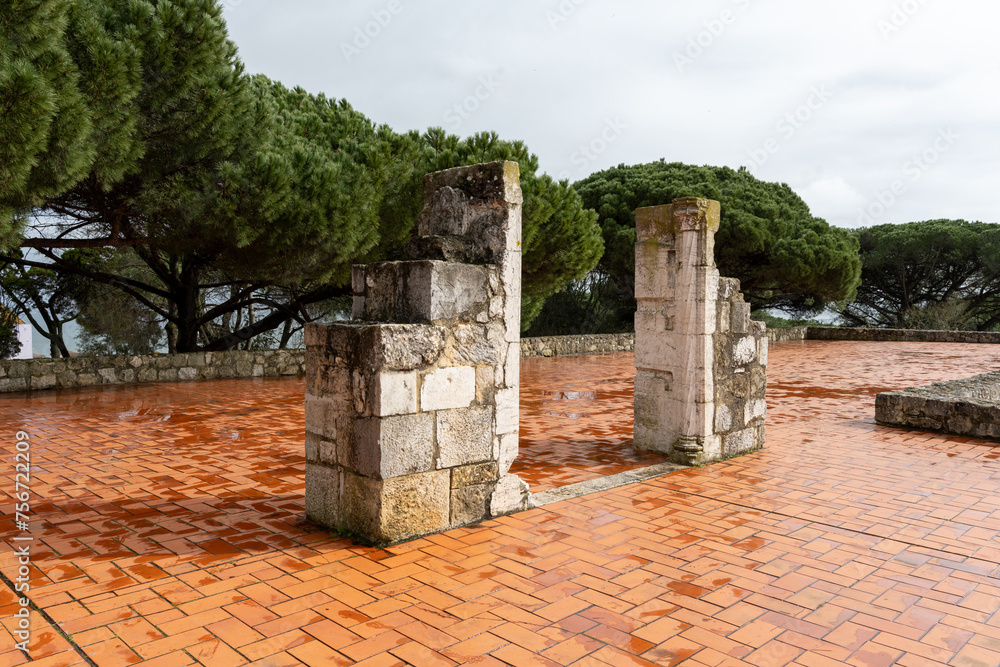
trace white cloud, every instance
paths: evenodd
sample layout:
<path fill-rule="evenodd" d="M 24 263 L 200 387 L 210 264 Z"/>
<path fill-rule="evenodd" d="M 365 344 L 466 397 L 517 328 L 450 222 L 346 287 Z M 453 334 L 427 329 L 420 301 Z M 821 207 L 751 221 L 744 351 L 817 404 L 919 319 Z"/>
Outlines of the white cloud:
<path fill-rule="evenodd" d="M 808 204 L 813 215 L 829 220 L 834 219 L 845 219 L 856 213 L 867 201 L 864 195 L 840 176 L 818 179 L 804 187 L 798 188 L 797 192 Z"/>
<path fill-rule="evenodd" d="M 244 0 L 226 9 L 230 30 L 250 71 L 350 101 L 359 110 L 400 130 L 445 126 L 448 109 L 475 93 L 479 78 L 501 72 L 502 85 L 460 123 L 460 134 L 493 129 L 506 138 L 526 140 L 547 172 L 577 177 L 621 163 L 639 163 L 659 159 L 739 167 L 770 138 L 778 139 L 777 151 L 753 171 L 760 178 L 788 183 L 808 201 L 816 214 L 844 227 L 858 224 L 859 210 L 899 178 L 905 163 L 927 147 L 941 128 L 953 127 L 963 139 L 895 201 L 879 222 L 901 222 L 945 216 L 997 221 L 1000 189 L 994 188 L 1000 93 L 991 83 L 1000 62 L 1000 43 L 993 34 L 1000 19 L 1000 5 L 986 0 L 842 0 L 836 3 L 806 3 L 789 0 L 714 0 L 704 3 L 651 0 L 512 0 L 502 3 L 396 0 L 400 9 L 357 56 L 347 60 L 340 47 L 390 4 L 390 0 L 351 2 Z M 834 95 L 789 137 L 776 124 L 801 106 L 815 86 L 832 88 Z M 582 165 L 578 150 L 600 136 L 610 118 L 628 125 L 605 150 Z M 695 61 L 679 72 L 674 55 L 698 39 L 704 45 Z M 548 11 L 565 18 L 553 28 Z M 884 21 L 898 28 L 885 35 Z"/>

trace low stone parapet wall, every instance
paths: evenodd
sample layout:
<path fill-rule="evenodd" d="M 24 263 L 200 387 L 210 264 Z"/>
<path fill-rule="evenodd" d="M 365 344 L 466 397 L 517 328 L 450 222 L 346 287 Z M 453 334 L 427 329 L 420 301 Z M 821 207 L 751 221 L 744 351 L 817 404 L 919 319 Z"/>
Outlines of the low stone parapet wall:
<path fill-rule="evenodd" d="M 300 375 L 304 373 L 305 350 L 263 351 L 210 352 L 170 355 L 91 357 L 0 361 L 0 394 L 24 391 L 122 384 L 195 380 Z M 808 340 L 946 342 L 1000 344 L 1000 332 L 969 332 L 796 327 L 768 330 L 767 335 L 771 342 Z M 526 358 L 613 353 L 634 351 L 634 333 L 558 336 L 521 339 L 521 357 Z"/>
<path fill-rule="evenodd" d="M 521 358 L 529 358 L 610 353 L 633 351 L 635 344 L 635 337 L 633 333 L 623 334 L 578 335 L 529 338 L 521 339 Z"/>
<path fill-rule="evenodd" d="M 1000 332 L 912 330 L 860 328 L 817 327 L 809 327 L 806 338 L 810 340 L 852 341 L 867 342 L 934 342 L 992 344 L 1000 344 Z"/>
<path fill-rule="evenodd" d="M 206 352 L 186 354 L 138 356 L 84 356 L 67 359 L 42 359 L 0 362 L 0 393 L 121 384 L 217 379 L 304 375 L 305 352 L 301 350 Z"/>
<path fill-rule="evenodd" d="M 808 333 L 808 327 L 774 328 L 767 328 L 767 336 L 770 342 L 774 343 L 778 342 L 799 341 L 806 340 Z"/>
<path fill-rule="evenodd" d="M 1000 372 L 993 372 L 971 378 L 934 384 L 926 387 L 912 388 L 897 392 L 879 394 L 876 398 L 876 421 L 884 425 L 938 431 L 964 436 L 1000 440 Z"/>

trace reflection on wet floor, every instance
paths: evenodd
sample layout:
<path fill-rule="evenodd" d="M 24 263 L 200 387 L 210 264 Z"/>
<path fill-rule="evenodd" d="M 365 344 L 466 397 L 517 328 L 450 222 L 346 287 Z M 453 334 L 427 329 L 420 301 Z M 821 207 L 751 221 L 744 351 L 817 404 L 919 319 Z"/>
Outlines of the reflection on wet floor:
<path fill-rule="evenodd" d="M 511 470 L 528 483 L 533 493 L 664 462 L 667 458 L 657 454 L 633 451 L 632 444 L 634 357 L 629 353 L 599 356 L 523 359 L 521 369 L 520 454 Z"/>

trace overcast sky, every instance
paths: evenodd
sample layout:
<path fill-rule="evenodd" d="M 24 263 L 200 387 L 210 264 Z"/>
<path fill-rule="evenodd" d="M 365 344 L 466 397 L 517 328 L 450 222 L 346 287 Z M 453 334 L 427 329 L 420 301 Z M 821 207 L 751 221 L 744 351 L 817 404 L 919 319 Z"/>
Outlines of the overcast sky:
<path fill-rule="evenodd" d="M 606 167 L 659 160 L 750 168 L 758 178 L 789 183 L 820 217 L 842 227 L 951 217 L 1000 223 L 1000 188 L 997 183 L 1000 52 L 1000 4 L 983 0 L 795 0 L 631 0 L 464 0 L 351 0 L 226 0 L 226 21 L 249 71 L 346 100 L 373 120 L 403 130 L 440 126 L 463 136 L 485 129 L 526 142 L 549 174 L 574 181 Z"/>

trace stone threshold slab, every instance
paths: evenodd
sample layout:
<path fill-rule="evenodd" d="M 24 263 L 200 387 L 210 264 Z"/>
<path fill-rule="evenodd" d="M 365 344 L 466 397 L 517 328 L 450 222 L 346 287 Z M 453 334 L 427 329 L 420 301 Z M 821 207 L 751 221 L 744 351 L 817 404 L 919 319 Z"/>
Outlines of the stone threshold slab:
<path fill-rule="evenodd" d="M 557 502 L 574 499 L 595 493 L 609 490 L 636 483 L 642 482 L 687 468 L 687 466 L 682 466 L 667 462 L 659 464 L 565 486 L 531 495 L 533 506 L 540 507 Z"/>

